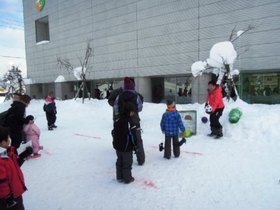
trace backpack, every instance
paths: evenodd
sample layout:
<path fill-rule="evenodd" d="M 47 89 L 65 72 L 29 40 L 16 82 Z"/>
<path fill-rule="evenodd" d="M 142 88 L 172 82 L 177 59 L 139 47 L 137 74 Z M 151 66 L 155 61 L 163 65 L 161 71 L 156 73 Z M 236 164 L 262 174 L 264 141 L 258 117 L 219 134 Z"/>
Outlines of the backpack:
<path fill-rule="evenodd" d="M 5 111 L 1 113 L 0 114 L 0 124 L 1 126 L 5 126 L 7 117 L 8 115 L 8 110 Z"/>
<path fill-rule="evenodd" d="M 130 126 L 130 124 L 126 118 L 121 118 L 114 122 L 114 127 L 111 133 L 112 133 L 113 139 L 113 148 L 120 152 L 128 152 L 133 151 L 136 146 L 135 137 L 132 132 Z"/>

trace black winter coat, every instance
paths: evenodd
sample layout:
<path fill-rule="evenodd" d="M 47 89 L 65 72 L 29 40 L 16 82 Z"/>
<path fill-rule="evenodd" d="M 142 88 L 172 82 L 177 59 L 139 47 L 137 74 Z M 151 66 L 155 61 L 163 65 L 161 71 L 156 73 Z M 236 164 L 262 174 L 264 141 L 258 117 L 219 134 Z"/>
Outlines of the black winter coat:
<path fill-rule="evenodd" d="M 15 101 L 11 104 L 11 108 L 8 111 L 8 113 L 6 117 L 5 126 L 8 127 L 9 127 L 10 133 L 21 133 L 22 132 L 25 118 L 25 113 L 26 105 L 23 103 L 19 101 Z"/>

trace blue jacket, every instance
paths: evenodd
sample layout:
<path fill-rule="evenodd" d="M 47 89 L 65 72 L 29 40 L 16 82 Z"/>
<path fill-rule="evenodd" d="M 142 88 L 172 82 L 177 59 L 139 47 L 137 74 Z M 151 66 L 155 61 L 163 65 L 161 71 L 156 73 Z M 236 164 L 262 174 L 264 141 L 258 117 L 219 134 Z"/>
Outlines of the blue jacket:
<path fill-rule="evenodd" d="M 185 127 L 183 124 L 181 117 L 178 112 L 177 110 L 169 111 L 171 110 L 166 110 L 166 112 L 162 115 L 161 124 L 160 122 L 161 129 L 165 134 L 167 136 L 178 136 L 179 134 L 179 129 L 183 132 L 185 131 Z"/>

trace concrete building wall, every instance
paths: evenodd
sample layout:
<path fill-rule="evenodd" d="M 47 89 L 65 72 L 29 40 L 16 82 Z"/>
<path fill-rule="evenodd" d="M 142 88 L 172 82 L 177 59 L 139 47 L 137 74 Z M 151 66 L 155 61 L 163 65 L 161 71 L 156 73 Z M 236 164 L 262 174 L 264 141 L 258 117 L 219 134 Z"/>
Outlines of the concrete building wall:
<path fill-rule="evenodd" d="M 46 0 L 45 8 L 40 12 L 36 11 L 34 1 L 23 1 L 27 66 L 27 75 L 36 83 L 46 83 L 53 82 L 58 75 L 63 75 L 67 81 L 75 80 L 72 74 L 58 68 L 57 63 L 57 58 L 68 59 L 74 67 L 80 66 L 80 60 L 84 57 L 87 41 L 91 41 L 93 49 L 93 56 L 89 59 L 90 74 L 86 75 L 90 79 L 121 78 L 125 76 L 131 76 L 143 78 L 148 78 L 152 76 L 190 75 L 190 67 L 194 61 L 208 59 L 210 48 L 217 42 L 228 40 L 231 32 L 234 27 L 238 30 L 244 30 L 250 25 L 256 27 L 242 36 L 233 44 L 240 55 L 235 63 L 235 67 L 243 71 L 251 70 L 256 71 L 262 71 L 274 69 L 279 69 L 280 50 L 280 0 L 237 0 L 233 1 L 229 0 L 78 0 Z M 50 41 L 44 44 L 36 45 L 35 20 L 48 16 L 49 23 Z M 205 91 L 201 85 L 196 87 Z M 200 93 L 199 89 L 193 93 Z M 198 95 L 193 98 L 200 99 Z M 144 83 L 149 83 L 149 79 Z"/>

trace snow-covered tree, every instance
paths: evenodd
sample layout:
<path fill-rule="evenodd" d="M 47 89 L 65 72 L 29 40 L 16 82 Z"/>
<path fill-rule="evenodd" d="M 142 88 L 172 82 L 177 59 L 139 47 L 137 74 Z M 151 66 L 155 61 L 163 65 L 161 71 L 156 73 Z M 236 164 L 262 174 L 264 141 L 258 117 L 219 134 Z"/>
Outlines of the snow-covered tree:
<path fill-rule="evenodd" d="M 249 25 L 247 29 L 238 31 L 235 36 L 235 26 L 232 31 L 228 41 L 219 42 L 213 45 L 210 51 L 209 57 L 204 61 L 198 61 L 193 63 L 191 69 L 193 76 L 196 77 L 205 73 L 211 73 L 216 76 L 217 84 L 222 85 L 225 91 L 227 99 L 231 98 L 235 99 L 238 97 L 238 93 L 236 89 L 235 82 L 234 78 L 238 78 L 239 70 L 233 68 L 235 61 L 237 57 L 237 53 L 234 47 L 234 42 L 242 35 L 246 32 L 253 29 L 254 26 Z"/>
<path fill-rule="evenodd" d="M 5 99 L 6 100 L 12 98 L 14 93 L 18 93 L 23 94 L 25 93 L 25 87 L 22 75 L 22 71 L 17 67 L 13 66 L 11 68 L 3 77 L 2 84 L 3 82 L 4 87 L 7 91 L 7 93 Z"/>

